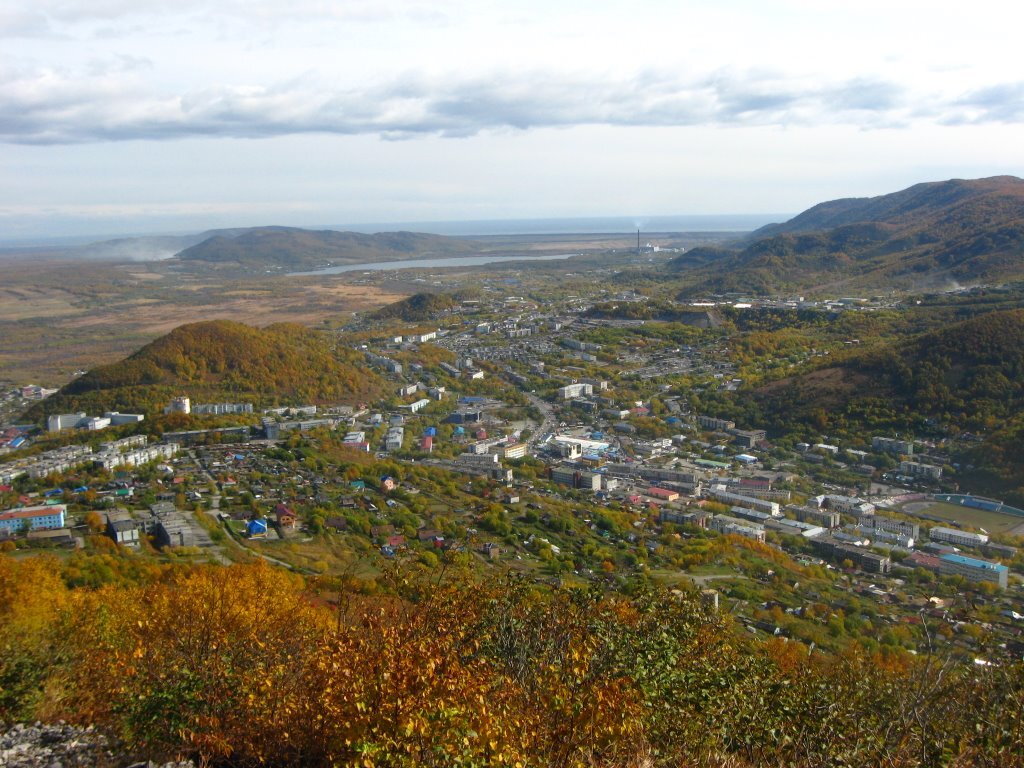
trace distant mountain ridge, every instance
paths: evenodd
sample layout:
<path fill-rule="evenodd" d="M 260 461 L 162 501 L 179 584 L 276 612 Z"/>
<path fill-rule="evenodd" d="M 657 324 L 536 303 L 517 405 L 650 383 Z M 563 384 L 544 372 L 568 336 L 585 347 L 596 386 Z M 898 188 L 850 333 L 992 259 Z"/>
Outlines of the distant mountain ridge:
<path fill-rule="evenodd" d="M 369 234 L 331 229 L 311 229 L 277 226 L 216 229 L 182 235 L 144 235 L 97 241 L 84 245 L 58 246 L 54 249 L 76 259 L 115 261 L 160 261 L 175 259 L 188 263 L 216 266 L 238 265 L 246 268 L 313 269 L 324 266 L 436 257 L 452 257 L 477 254 L 481 245 L 467 238 L 404 231 Z"/>
<path fill-rule="evenodd" d="M 750 234 L 750 241 L 778 234 L 820 231 L 857 223 L 876 222 L 898 225 L 917 226 L 930 221 L 936 223 L 965 206 L 977 207 L 976 210 L 963 210 L 962 213 L 976 213 L 993 205 L 1001 205 L 1009 198 L 1024 204 L 1024 180 L 1009 175 L 973 180 L 952 179 L 947 181 L 921 183 L 901 191 L 869 198 L 846 198 L 820 203 L 784 223 L 766 225 Z"/>
<path fill-rule="evenodd" d="M 736 251 L 695 249 L 669 262 L 669 268 L 698 278 L 685 292 L 734 292 L 764 294 L 796 290 L 832 289 L 845 290 L 905 288 L 939 288 L 951 285 L 1024 279 L 1024 180 L 1009 175 L 976 180 L 954 180 L 920 184 L 892 194 L 872 198 L 835 200 L 817 205 L 786 222 L 762 227 L 740 243 Z"/>
<path fill-rule="evenodd" d="M 179 252 L 175 257 L 182 261 L 300 269 L 308 269 L 323 266 L 444 256 L 467 255 L 476 252 L 478 246 L 467 240 L 436 235 L 407 232 L 389 232 L 369 234 L 331 230 L 309 230 L 297 228 L 275 226 L 210 232 L 208 238 Z"/>

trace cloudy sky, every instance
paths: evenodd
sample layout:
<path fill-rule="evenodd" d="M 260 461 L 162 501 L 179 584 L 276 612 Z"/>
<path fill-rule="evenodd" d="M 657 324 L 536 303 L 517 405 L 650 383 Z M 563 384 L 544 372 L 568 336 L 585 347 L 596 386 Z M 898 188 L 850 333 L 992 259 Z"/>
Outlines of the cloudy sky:
<path fill-rule="evenodd" d="M 0 0 L 0 240 L 62 235 L 184 230 L 270 223 L 298 225 L 579 216 L 797 212 L 823 199 L 881 194 L 921 181 L 1024 173 L 1024 82 L 1019 39 L 1024 7 L 1001 0 L 632 0 L 422 0 Z"/>

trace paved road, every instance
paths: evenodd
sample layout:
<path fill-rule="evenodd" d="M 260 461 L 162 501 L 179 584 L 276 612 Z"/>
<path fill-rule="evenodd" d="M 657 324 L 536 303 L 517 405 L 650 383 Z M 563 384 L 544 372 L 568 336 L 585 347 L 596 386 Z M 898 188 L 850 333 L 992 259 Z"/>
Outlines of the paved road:
<path fill-rule="evenodd" d="M 706 586 L 709 582 L 724 579 L 736 579 L 734 578 L 746 579 L 750 577 L 740 574 L 724 574 L 694 575 L 683 573 L 682 575 L 689 579 L 697 585 L 702 587 Z"/>
<path fill-rule="evenodd" d="M 533 449 L 543 436 L 553 432 L 558 423 L 555 415 L 553 406 L 532 393 L 523 393 L 533 406 L 540 410 L 543 416 L 543 420 L 529 440 L 528 445 L 530 449 Z"/>

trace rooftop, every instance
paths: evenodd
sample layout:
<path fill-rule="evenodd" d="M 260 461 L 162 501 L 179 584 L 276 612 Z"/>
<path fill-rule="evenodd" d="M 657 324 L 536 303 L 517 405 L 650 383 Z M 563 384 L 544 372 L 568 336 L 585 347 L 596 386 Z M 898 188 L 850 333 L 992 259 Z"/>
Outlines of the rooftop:
<path fill-rule="evenodd" d="M 988 569 L 997 572 L 1008 571 L 1007 566 L 1001 564 L 979 559 L 956 554 L 945 554 L 938 556 L 940 560 L 959 564 L 971 567 Z"/>

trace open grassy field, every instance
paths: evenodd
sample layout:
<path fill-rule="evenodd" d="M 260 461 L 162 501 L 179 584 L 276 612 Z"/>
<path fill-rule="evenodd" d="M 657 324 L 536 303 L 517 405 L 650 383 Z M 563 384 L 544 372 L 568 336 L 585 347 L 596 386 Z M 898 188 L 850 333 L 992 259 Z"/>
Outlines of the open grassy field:
<path fill-rule="evenodd" d="M 76 371 L 121 359 L 147 343 L 184 323 L 215 319 L 230 319 L 258 326 L 287 321 L 311 326 L 361 310 L 373 309 L 403 298 L 409 292 L 376 285 L 354 285 L 346 275 L 319 278 L 229 277 L 186 271 L 166 262 L 124 264 L 13 259 L 0 259 L 0 368 L 3 378 L 21 384 L 36 383 L 56 387 L 72 379 Z"/>
<path fill-rule="evenodd" d="M 897 510 L 909 515 L 920 516 L 953 522 L 976 528 L 983 528 L 991 534 L 1000 533 L 1008 533 L 1016 535 L 1024 535 L 1024 518 L 1012 515 L 941 502 L 912 502 L 904 505 Z"/>

